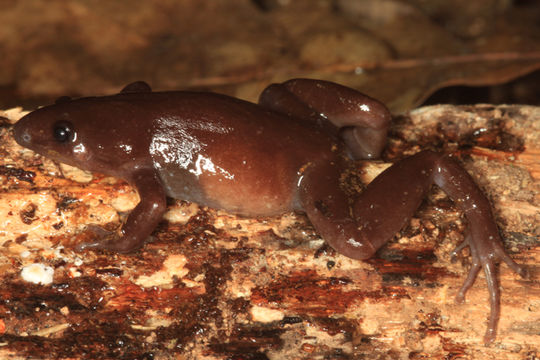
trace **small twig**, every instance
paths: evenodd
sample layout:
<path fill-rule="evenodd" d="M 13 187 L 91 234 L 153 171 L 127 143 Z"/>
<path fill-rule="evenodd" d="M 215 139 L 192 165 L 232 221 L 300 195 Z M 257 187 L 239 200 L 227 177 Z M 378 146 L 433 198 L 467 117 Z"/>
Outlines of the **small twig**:
<path fill-rule="evenodd" d="M 540 52 L 504 52 L 502 53 L 483 53 L 459 55 L 452 55 L 434 58 L 402 59 L 393 59 L 380 62 L 374 62 L 370 61 L 354 63 L 339 63 L 311 69 L 307 68 L 282 71 L 276 70 L 275 68 L 245 72 L 238 74 L 201 78 L 196 78 L 189 81 L 185 86 L 194 88 L 199 87 L 211 87 L 237 84 L 269 78 L 281 77 L 287 78 L 290 73 L 296 76 L 303 73 L 309 73 L 314 72 L 320 74 L 347 73 L 351 72 L 356 73 L 360 73 L 365 71 L 387 69 L 409 69 L 430 66 L 440 66 L 452 64 L 462 64 L 478 62 L 495 62 L 497 61 L 538 60 L 540 65 Z"/>

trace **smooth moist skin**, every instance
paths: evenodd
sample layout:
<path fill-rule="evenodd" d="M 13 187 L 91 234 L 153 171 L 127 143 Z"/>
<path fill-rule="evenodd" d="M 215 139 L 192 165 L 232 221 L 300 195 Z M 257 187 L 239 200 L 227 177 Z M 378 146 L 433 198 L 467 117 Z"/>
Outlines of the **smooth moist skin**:
<path fill-rule="evenodd" d="M 129 252 L 142 246 L 157 225 L 166 209 L 166 196 L 182 199 L 244 215 L 277 215 L 291 210 L 305 212 L 320 235 L 339 253 L 355 259 L 368 259 L 407 223 L 433 184 L 442 188 L 465 214 L 470 225 L 463 245 L 471 248 L 473 265 L 457 298 L 460 302 L 482 268 L 486 275 L 490 295 L 491 311 L 485 342 L 493 341 L 499 316 L 499 287 L 494 268 L 497 262 L 504 261 L 516 272 L 525 276 L 525 269 L 517 264 L 505 253 L 488 201 L 465 170 L 447 155 L 424 151 L 396 163 L 377 177 L 354 202 L 351 210 L 347 196 L 340 187 L 340 178 L 350 159 L 377 158 L 384 147 L 391 115 L 383 104 L 352 89 L 324 80 L 294 79 L 280 84 L 272 84 L 263 91 L 257 104 L 218 94 L 202 92 L 153 92 L 144 81 L 128 85 L 117 95 L 76 99 L 61 98 L 53 105 L 41 108 L 23 117 L 14 127 L 14 136 L 18 143 L 54 160 L 84 169 L 123 178 L 137 188 L 141 201 L 131 213 L 117 237 L 112 240 L 98 239 L 79 248 L 99 248 L 119 252 Z"/>

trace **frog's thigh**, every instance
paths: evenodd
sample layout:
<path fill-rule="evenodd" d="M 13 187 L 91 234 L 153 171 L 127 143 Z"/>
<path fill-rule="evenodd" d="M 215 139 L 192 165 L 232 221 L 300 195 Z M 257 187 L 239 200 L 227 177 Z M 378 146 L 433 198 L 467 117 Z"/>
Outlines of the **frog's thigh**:
<path fill-rule="evenodd" d="M 319 119 L 323 117 L 342 130 L 342 138 L 355 158 L 378 158 L 386 143 L 387 132 L 392 116 L 384 104 L 354 89 L 328 81 L 308 79 L 293 79 L 280 84 L 273 84 L 266 88 L 260 96 L 259 103 L 282 113 L 305 119 Z"/>

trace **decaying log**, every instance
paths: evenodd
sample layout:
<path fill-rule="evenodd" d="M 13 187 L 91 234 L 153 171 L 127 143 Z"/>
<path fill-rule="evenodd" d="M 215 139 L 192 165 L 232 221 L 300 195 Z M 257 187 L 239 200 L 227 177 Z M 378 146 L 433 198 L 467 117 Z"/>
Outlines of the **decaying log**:
<path fill-rule="evenodd" d="M 528 265 L 531 276 L 526 281 L 501 264 L 502 309 L 496 342 L 487 348 L 482 341 L 489 309 L 485 279 L 481 273 L 462 306 L 453 301 L 471 263 L 466 249 L 454 263 L 449 254 L 462 239 L 466 223 L 462 215 L 439 189 L 434 189 L 409 224 L 370 261 L 355 261 L 335 253 L 322 241 L 302 214 L 288 214 L 275 218 L 242 218 L 180 201 L 171 201 L 170 209 L 151 242 L 133 255 L 119 255 L 102 252 L 74 252 L 74 245 L 93 235 L 91 223 L 115 230 L 138 200 L 136 193 L 123 181 L 58 165 L 16 145 L 10 134 L 11 125 L 23 114 L 18 108 L 0 113 L 0 245 L 0 357 L 25 358 L 292 359 L 534 359 L 540 358 L 540 284 L 537 265 L 540 257 L 540 107 L 479 105 L 464 107 L 440 106 L 422 108 L 396 119 L 383 162 L 360 162 L 344 181 L 353 188 L 360 186 L 397 159 L 426 148 L 450 152 L 463 164 L 490 198 L 508 251 L 517 262 Z"/>

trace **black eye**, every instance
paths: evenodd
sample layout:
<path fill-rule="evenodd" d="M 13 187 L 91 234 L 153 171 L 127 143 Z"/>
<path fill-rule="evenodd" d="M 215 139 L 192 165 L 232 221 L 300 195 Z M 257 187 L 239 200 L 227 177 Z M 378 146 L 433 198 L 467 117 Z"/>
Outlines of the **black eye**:
<path fill-rule="evenodd" d="M 63 143 L 65 142 L 72 141 L 74 137 L 74 132 L 72 124 L 68 122 L 64 121 L 59 121 L 54 125 L 53 130 L 53 135 L 56 141 Z"/>

